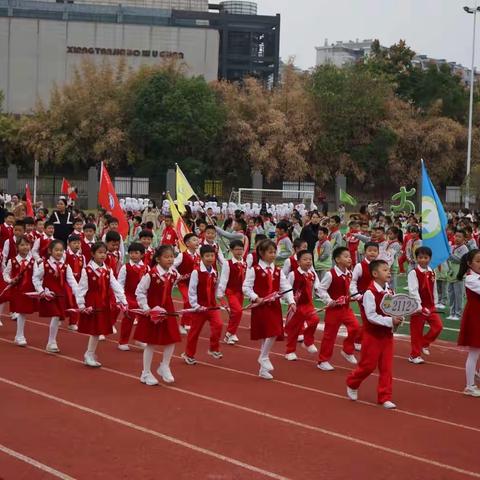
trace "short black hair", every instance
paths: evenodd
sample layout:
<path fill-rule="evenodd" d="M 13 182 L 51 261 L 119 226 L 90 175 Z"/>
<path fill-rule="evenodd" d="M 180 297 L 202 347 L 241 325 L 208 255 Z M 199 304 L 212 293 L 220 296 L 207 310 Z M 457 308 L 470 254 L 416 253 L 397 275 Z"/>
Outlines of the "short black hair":
<path fill-rule="evenodd" d="M 210 230 L 212 230 L 216 232 L 216 229 L 214 225 L 207 225 L 206 229 L 205 230 L 205 231 Z"/>
<path fill-rule="evenodd" d="M 380 266 L 385 265 L 389 266 L 388 265 L 388 263 L 384 260 L 373 260 L 369 265 L 369 270 L 372 275 L 373 273 L 373 272 L 378 270 Z"/>
<path fill-rule="evenodd" d="M 330 234 L 329 233 L 329 232 L 328 228 L 321 226 L 323 227 L 319 227 L 318 229 L 319 233 L 320 231 L 326 235 Z M 318 236 L 318 233 L 317 234 Z"/>
<path fill-rule="evenodd" d="M 308 254 L 308 255 L 312 255 L 310 251 L 306 250 L 302 250 L 297 253 L 297 259 L 299 260 L 304 256 Z"/>
<path fill-rule="evenodd" d="M 152 238 L 153 238 L 153 233 L 151 231 L 147 230 L 142 230 L 139 234 L 139 239 L 147 237 Z"/>
<path fill-rule="evenodd" d="M 201 257 L 208 253 L 216 253 L 216 251 L 214 247 L 210 245 L 202 245 L 199 252 Z"/>
<path fill-rule="evenodd" d="M 90 229 L 94 230 L 95 232 L 97 228 L 95 224 L 91 223 L 88 223 L 84 225 L 83 228 L 84 231 Z"/>
<path fill-rule="evenodd" d="M 145 227 L 148 229 L 153 229 L 154 224 L 153 223 L 152 221 L 148 221 L 147 223 L 146 221 Z"/>
<path fill-rule="evenodd" d="M 285 221 L 279 221 L 276 226 L 276 228 L 286 231 L 288 230 L 288 223 Z"/>
<path fill-rule="evenodd" d="M 106 221 L 107 224 L 115 223 L 119 223 L 119 222 L 118 218 L 114 217 L 109 217 Z"/>
<path fill-rule="evenodd" d="M 330 217 L 330 221 L 331 220 L 335 221 L 336 224 L 340 224 L 341 222 L 341 220 L 339 216 L 338 215 L 334 215 Z"/>
<path fill-rule="evenodd" d="M 14 217 L 14 214 L 11 212 L 7 212 L 5 215 L 5 219 L 7 217 L 13 216 L 11 217 Z"/>
<path fill-rule="evenodd" d="M 14 225 L 15 227 L 20 226 L 24 228 L 25 228 L 25 224 L 23 220 L 16 220 Z"/>
<path fill-rule="evenodd" d="M 244 246 L 243 243 L 241 240 L 233 240 L 229 245 L 230 250 L 233 250 L 234 248 L 241 247 L 243 250 Z"/>
<path fill-rule="evenodd" d="M 121 238 L 120 234 L 118 232 L 114 231 L 108 231 L 106 234 L 105 238 L 105 242 L 108 243 L 113 241 L 117 241 L 120 242 Z"/>
<path fill-rule="evenodd" d="M 79 235 L 73 234 L 68 237 L 67 242 L 68 243 L 75 241 L 80 241 L 81 239 Z"/>
<path fill-rule="evenodd" d="M 129 245 L 128 249 L 128 253 L 133 252 L 139 252 L 143 255 L 145 252 L 145 248 L 142 244 L 137 242 L 133 242 L 133 243 Z"/>
<path fill-rule="evenodd" d="M 379 246 L 378 243 L 370 241 L 370 242 L 365 243 L 364 247 L 364 251 L 368 250 L 366 249 L 369 248 L 377 248 L 375 249 L 379 250 Z"/>
<path fill-rule="evenodd" d="M 267 239 L 267 236 L 264 234 L 257 234 L 255 237 L 255 244 L 263 241 Z"/>
<path fill-rule="evenodd" d="M 419 255 L 425 255 L 431 258 L 433 254 L 432 250 L 430 247 L 422 246 L 418 248 L 417 249 L 415 252 L 415 256 L 417 259 Z"/>
<path fill-rule="evenodd" d="M 54 223 L 50 220 L 46 221 L 45 220 L 44 227 L 47 228 L 49 226 L 54 226 Z"/>
<path fill-rule="evenodd" d="M 349 252 L 349 249 L 346 247 L 341 246 L 336 248 L 335 248 L 332 254 L 332 258 L 335 260 L 339 257 L 345 252 Z"/>
<path fill-rule="evenodd" d="M 198 238 L 196 234 L 194 233 L 188 233 L 184 236 L 183 240 L 185 244 L 191 239 L 191 238 L 196 237 Z"/>
<path fill-rule="evenodd" d="M 293 247 L 295 250 L 301 247 L 303 243 L 307 243 L 306 241 L 300 238 L 296 238 L 293 242 Z"/>

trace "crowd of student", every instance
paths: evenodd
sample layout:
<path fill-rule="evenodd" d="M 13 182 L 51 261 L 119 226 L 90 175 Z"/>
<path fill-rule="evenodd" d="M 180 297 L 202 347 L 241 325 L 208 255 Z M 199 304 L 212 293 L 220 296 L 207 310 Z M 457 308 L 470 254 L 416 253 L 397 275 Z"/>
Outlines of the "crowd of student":
<path fill-rule="evenodd" d="M 7 212 L 0 228 L 1 267 L 0 306 L 3 317 L 9 304 L 11 318 L 16 321 L 15 344 L 26 347 L 26 315 L 35 313 L 51 319 L 46 351 L 53 354 L 59 352 L 57 337 L 60 322 L 67 321 L 69 329 L 89 336 L 83 362 L 90 367 L 100 367 L 96 352 L 100 340 L 115 332 L 115 323 L 121 318 L 118 346 L 119 351 L 127 351 L 132 338 L 143 348 L 143 370 L 139 379 L 146 385 L 158 385 L 158 380 L 152 372 L 154 346 L 163 345 L 163 356 L 157 372 L 165 383 L 175 382 L 170 365 L 176 344 L 186 337 L 182 358 L 189 365 L 195 365 L 199 336 L 206 322 L 210 328 L 208 355 L 217 360 L 222 358 L 221 344 L 223 327 L 221 312 L 228 312 L 228 323 L 223 340 L 223 344 L 234 345 L 240 341 L 238 334 L 242 316 L 248 311 L 251 317 L 250 338 L 260 342 L 259 377 L 273 379 L 270 351 L 278 339 L 285 338 L 285 359 L 294 362 L 298 345 L 318 358 L 318 368 L 323 371 L 335 370 L 330 362 L 339 328 L 344 325 L 347 331 L 340 353 L 353 369 L 346 381 L 348 397 L 356 401 L 362 380 L 379 368 L 378 402 L 386 408 L 395 408 L 392 398 L 392 369 L 394 333 L 404 319 L 387 316 L 381 308 L 383 296 L 394 293 L 399 275 L 407 275 L 408 293 L 417 300 L 418 311 L 410 317 L 411 351 L 409 362 L 414 365 L 421 364 L 430 353 L 430 346 L 443 330 L 439 312 L 450 306 L 450 319 L 458 321 L 463 311 L 458 344 L 468 348 L 465 394 L 480 398 L 480 389 L 475 385 L 476 367 L 480 354 L 480 258 L 478 225 L 467 216 L 451 218 L 447 232 L 451 245 L 451 257 L 434 271 L 429 265 L 433 252 L 421 244 L 421 227 L 415 215 L 392 217 L 382 214 L 371 219 L 364 211 L 350 217 L 346 231 L 339 216 L 328 217 L 316 211 L 301 216 L 295 209 L 282 219 L 266 213 L 254 216 L 239 210 L 225 219 L 211 211 L 193 213 L 188 208 L 184 218 L 190 231 L 180 242 L 171 216 L 157 211 L 156 223 L 128 212 L 130 231 L 125 240 L 118 232 L 118 220 L 102 211 L 96 216 L 73 212 L 67 223 L 69 233 L 66 243 L 55 237 L 55 223 L 41 216 L 19 220 Z M 314 343 L 320 317 L 325 323 L 319 351 Z M 183 309 L 176 308 L 172 293 L 175 286 L 181 294 Z M 360 323 L 351 307 L 356 301 L 360 307 Z M 467 304 L 463 310 L 463 297 L 466 290 Z M 324 306 L 318 307 L 315 298 Z"/>

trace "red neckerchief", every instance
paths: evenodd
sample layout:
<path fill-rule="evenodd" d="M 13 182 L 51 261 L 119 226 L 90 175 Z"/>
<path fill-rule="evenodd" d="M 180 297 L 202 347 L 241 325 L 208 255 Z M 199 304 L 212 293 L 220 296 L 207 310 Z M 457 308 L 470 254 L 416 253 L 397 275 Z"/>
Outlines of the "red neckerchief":
<path fill-rule="evenodd" d="M 288 237 L 288 234 L 285 234 L 280 237 L 276 239 L 276 245 L 278 246 L 281 240 L 282 240 Z"/>

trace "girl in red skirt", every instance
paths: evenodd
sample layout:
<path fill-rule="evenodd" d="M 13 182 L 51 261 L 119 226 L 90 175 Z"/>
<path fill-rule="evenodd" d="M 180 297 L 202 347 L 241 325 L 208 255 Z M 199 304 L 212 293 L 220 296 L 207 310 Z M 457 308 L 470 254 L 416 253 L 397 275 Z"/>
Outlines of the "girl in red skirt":
<path fill-rule="evenodd" d="M 463 312 L 458 340 L 458 345 L 468 347 L 468 354 L 466 364 L 466 387 L 463 394 L 475 397 L 480 397 L 480 390 L 475 383 L 475 376 L 476 368 L 480 355 L 480 320 L 479 316 L 480 306 L 480 250 L 476 249 L 466 254 L 462 257 L 457 280 L 462 281 L 466 273 L 465 285 L 467 301 Z"/>
<path fill-rule="evenodd" d="M 269 354 L 277 338 L 283 338 L 283 321 L 280 297 L 271 295 L 285 292 L 283 296 L 286 300 L 293 314 L 296 309 L 292 289 L 281 269 L 275 265 L 277 246 L 272 240 L 264 240 L 258 245 L 256 250 L 259 260 L 257 265 L 248 269 L 243 286 L 243 292 L 254 305 L 251 316 L 251 340 L 262 340 L 261 350 L 258 361 L 260 365 L 259 376 L 264 379 L 274 379 L 270 372 L 274 369 L 269 358 Z"/>
<path fill-rule="evenodd" d="M 158 385 L 158 381 L 151 371 L 151 367 L 155 345 L 164 345 L 163 359 L 157 371 L 165 383 L 174 383 L 174 378 L 170 369 L 170 362 L 174 352 L 175 344 L 182 341 L 175 315 L 158 316 L 158 312 L 167 312 L 171 313 L 175 311 L 172 298 L 172 289 L 179 276 L 178 272 L 173 268 L 174 260 L 174 251 L 171 245 L 162 245 L 154 252 L 154 259 L 156 266 L 142 278 L 136 290 L 136 298 L 141 309 L 145 311 L 146 315 L 140 317 L 134 336 L 136 340 L 146 343 L 143 356 L 143 371 L 140 378 L 141 382 L 150 386 Z M 151 309 L 155 309 L 157 317 L 150 315 Z"/>
<path fill-rule="evenodd" d="M 116 279 L 114 273 L 105 263 L 107 248 L 103 242 L 97 242 L 92 247 L 92 259 L 82 274 L 76 296 L 78 306 L 81 311 L 78 327 L 78 332 L 90 335 L 87 350 L 84 356 L 84 363 L 90 367 L 101 367 L 101 363 L 97 361 L 96 352 L 100 335 L 108 335 L 113 333 L 112 324 L 112 317 L 118 313 L 112 310 L 111 296 L 114 296 L 118 304 L 122 305 L 121 309 L 125 310 L 128 304 L 123 289 Z"/>
<path fill-rule="evenodd" d="M 33 284 L 36 291 L 40 294 L 39 311 L 40 317 L 47 317 L 51 318 L 49 333 L 49 337 L 46 349 L 47 353 L 57 353 L 60 351 L 56 340 L 60 322 L 64 319 L 67 309 L 74 307 L 69 299 L 73 298 L 77 290 L 78 286 L 70 266 L 65 263 L 65 249 L 62 240 L 53 240 L 48 247 L 49 256 L 48 260 L 44 260 L 36 264 L 33 275 Z"/>
<path fill-rule="evenodd" d="M 15 339 L 15 344 L 23 347 L 28 344 L 24 335 L 25 318 L 25 314 L 31 314 L 38 310 L 38 303 L 33 299 L 24 294 L 35 290 L 32 281 L 33 272 L 35 261 L 30 253 L 31 247 L 30 242 L 26 236 L 22 236 L 16 242 L 17 254 L 15 258 L 8 260 L 3 276 L 5 283 L 10 286 L 6 292 L 10 299 L 10 311 L 16 314 L 17 322 L 17 329 Z"/>

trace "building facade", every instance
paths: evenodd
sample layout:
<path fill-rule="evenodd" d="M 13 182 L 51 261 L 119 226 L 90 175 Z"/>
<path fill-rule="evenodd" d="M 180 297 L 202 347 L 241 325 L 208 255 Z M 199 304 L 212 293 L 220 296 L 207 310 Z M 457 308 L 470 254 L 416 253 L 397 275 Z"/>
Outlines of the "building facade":
<path fill-rule="evenodd" d="M 120 57 L 125 58 L 128 66 L 135 69 L 142 65 L 156 65 L 166 58 L 176 58 L 185 63 L 187 74 L 202 76 L 208 81 L 224 78 L 230 80 L 239 80 L 247 75 L 253 75 L 270 83 L 278 80 L 280 16 L 259 16 L 252 9 L 252 2 L 227 2 L 214 6 L 214 11 L 209 11 L 208 0 L 128 0 L 120 5 L 113 0 L 100 0 L 94 4 L 83 0 L 73 1 L 0 0 L 0 87 L 5 97 L 3 110 L 12 113 L 29 113 L 39 99 L 48 103 L 53 84 L 61 85 L 67 82 L 84 57 L 100 62 L 105 60 L 116 62 Z M 247 14 L 234 13 L 239 7 L 246 8 Z"/>

